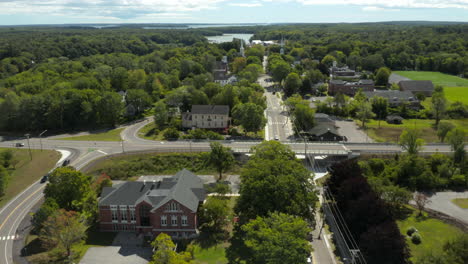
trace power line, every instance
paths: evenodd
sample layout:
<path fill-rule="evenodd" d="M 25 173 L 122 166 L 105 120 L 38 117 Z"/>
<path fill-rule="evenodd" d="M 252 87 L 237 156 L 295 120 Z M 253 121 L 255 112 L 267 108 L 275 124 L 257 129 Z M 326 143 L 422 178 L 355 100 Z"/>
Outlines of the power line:
<path fill-rule="evenodd" d="M 350 249 L 350 254 L 353 258 L 353 260 L 357 260 L 355 258 L 356 256 L 358 261 L 359 259 L 359 263 L 367 263 L 364 256 L 363 255 L 358 246 L 357 243 L 348 227 L 340 210 L 336 204 L 336 201 L 333 196 L 329 189 L 326 187 L 324 187 L 324 193 L 327 197 L 328 199 L 332 201 L 332 205 L 336 214 L 337 218 L 338 218 L 349 241 L 350 242 L 353 249 Z"/>

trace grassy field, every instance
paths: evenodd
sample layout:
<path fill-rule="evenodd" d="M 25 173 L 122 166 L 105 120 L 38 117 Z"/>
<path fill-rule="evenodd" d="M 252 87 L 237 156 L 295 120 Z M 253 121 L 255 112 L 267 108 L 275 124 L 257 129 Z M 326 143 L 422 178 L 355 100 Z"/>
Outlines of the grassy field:
<path fill-rule="evenodd" d="M 118 129 L 113 129 L 105 132 L 86 135 L 62 138 L 54 138 L 57 140 L 62 140 L 83 141 L 121 141 L 120 133 L 125 129 L 123 128 L 116 128 Z"/>
<path fill-rule="evenodd" d="M 0 197 L 0 208 L 7 202 L 33 183 L 39 179 L 55 166 L 60 157 L 58 152 L 51 150 L 45 150 L 41 152 L 40 150 L 32 150 L 32 160 L 31 160 L 27 149 L 13 149 L 14 156 L 12 160 L 16 160 L 17 164 L 15 165 L 15 169 L 9 169 L 10 177 L 8 181 L 4 196 Z M 4 148 L 0 148 L 0 152 L 8 150 Z"/>
<path fill-rule="evenodd" d="M 453 102 L 457 101 L 461 102 L 465 104 L 468 104 L 468 85 L 464 87 L 444 87 L 445 96 L 449 102 Z"/>
<path fill-rule="evenodd" d="M 399 125 L 393 124 L 389 124 L 385 121 L 381 121 L 380 124 L 381 127 L 379 128 L 377 120 L 372 120 L 365 125 L 368 127 L 367 132 L 369 136 L 378 142 L 397 142 L 401 134 L 405 128 L 416 128 L 421 130 L 421 137 L 427 142 L 439 142 L 436 131 L 433 126 L 435 121 L 426 119 L 407 119 L 403 120 L 403 124 Z M 458 119 L 456 120 L 444 120 L 464 129 L 468 134 L 468 119 Z M 356 122 L 359 124 L 361 122 Z"/>
<path fill-rule="evenodd" d="M 136 176 L 145 175 L 168 175 L 173 174 L 184 168 L 185 168 L 197 174 L 206 175 L 218 175 L 215 169 L 207 164 L 206 161 L 208 153 L 192 152 L 194 153 L 154 153 L 148 154 L 126 155 L 114 157 L 99 161 L 86 171 L 87 173 L 98 175 L 103 172 L 107 174 L 113 179 L 131 179 Z M 229 171 L 222 174 L 238 174 L 240 171 L 240 164 L 235 164 Z"/>
<path fill-rule="evenodd" d="M 198 264 L 225 264 L 229 263 L 226 257 L 225 252 L 226 247 L 222 245 L 218 245 L 208 248 L 204 249 L 197 245 L 194 245 L 194 255 L 195 263 Z"/>
<path fill-rule="evenodd" d="M 145 139 L 152 140 L 163 140 L 163 136 L 161 132 L 160 134 L 160 131 L 156 129 L 156 125 L 154 122 L 150 122 L 138 131 L 138 137 Z"/>
<path fill-rule="evenodd" d="M 459 207 L 464 209 L 468 209 L 468 198 L 456 198 L 451 201 Z"/>
<path fill-rule="evenodd" d="M 431 252 L 435 255 L 439 254 L 442 250 L 443 245 L 448 241 L 463 233 L 460 229 L 433 218 L 428 217 L 425 213 L 423 216 L 418 216 L 418 212 L 412 208 L 413 212 L 406 219 L 397 221 L 401 233 L 407 238 L 407 242 L 410 248 L 412 257 L 411 260 L 415 262 L 422 256 Z M 411 238 L 406 235 L 406 232 L 409 227 L 415 227 L 422 238 L 422 242 L 417 245 L 411 242 Z"/>
<path fill-rule="evenodd" d="M 436 85 L 440 85 L 449 87 L 464 86 L 468 86 L 468 79 L 462 78 L 455 76 L 438 72 L 416 71 L 395 71 L 395 73 L 408 78 L 412 80 L 430 80 Z"/>

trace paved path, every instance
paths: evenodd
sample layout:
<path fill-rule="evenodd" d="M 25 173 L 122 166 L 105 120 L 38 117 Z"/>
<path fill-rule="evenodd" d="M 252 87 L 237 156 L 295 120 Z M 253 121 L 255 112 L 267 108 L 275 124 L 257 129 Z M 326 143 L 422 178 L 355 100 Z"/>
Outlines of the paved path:
<path fill-rule="evenodd" d="M 459 198 L 468 198 L 468 191 L 463 192 L 437 192 L 429 197 L 431 202 L 426 207 L 433 210 L 441 212 L 457 219 L 464 222 L 464 223 L 468 224 L 468 209 L 463 209 L 451 202 L 452 199 Z"/>

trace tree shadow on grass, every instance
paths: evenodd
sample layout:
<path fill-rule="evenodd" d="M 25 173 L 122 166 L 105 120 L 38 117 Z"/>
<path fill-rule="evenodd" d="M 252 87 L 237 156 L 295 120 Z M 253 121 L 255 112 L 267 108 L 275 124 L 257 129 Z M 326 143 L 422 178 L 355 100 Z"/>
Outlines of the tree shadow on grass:
<path fill-rule="evenodd" d="M 211 231 L 212 232 L 207 231 L 201 232 L 200 235 L 195 241 L 200 247 L 204 249 L 209 248 L 226 241 L 229 239 L 229 234 L 227 231 L 223 230 L 224 231 L 217 231 L 219 232 Z"/>
<path fill-rule="evenodd" d="M 412 209 L 405 206 L 404 206 L 394 212 L 394 215 L 397 220 L 402 220 L 406 219 L 412 215 L 414 211 Z"/>

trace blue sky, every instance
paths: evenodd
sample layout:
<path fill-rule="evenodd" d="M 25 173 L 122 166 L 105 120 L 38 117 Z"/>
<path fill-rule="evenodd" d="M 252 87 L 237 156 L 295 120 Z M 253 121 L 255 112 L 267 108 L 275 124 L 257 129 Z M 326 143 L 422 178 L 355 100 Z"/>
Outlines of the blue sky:
<path fill-rule="evenodd" d="M 264 23 L 301 22 L 305 23 L 332 22 L 363 22 L 417 20 L 446 21 L 457 21 L 468 22 L 468 0 L 393 0 L 389 1 L 375 0 L 0 0 L 0 25 L 43 24 L 94 23 Z"/>

